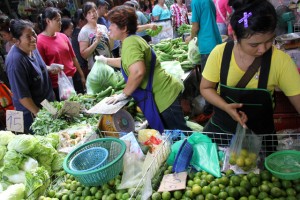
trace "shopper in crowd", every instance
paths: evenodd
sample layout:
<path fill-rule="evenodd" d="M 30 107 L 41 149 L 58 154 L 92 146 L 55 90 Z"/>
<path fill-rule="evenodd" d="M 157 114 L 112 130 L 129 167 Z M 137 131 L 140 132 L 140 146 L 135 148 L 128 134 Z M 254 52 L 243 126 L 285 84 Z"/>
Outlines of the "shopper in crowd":
<path fill-rule="evenodd" d="M 121 58 L 106 58 L 102 56 L 97 57 L 96 59 L 109 65 L 120 68 L 123 75 L 126 81 L 126 85 L 122 93 L 111 97 L 107 103 L 114 103 L 126 99 L 130 96 L 132 96 L 138 104 L 143 112 L 151 128 L 158 130 L 161 132 L 165 129 L 173 129 L 190 130 L 187 126 L 178 98 L 178 97 L 183 89 L 182 83 L 165 72 L 156 56 L 154 52 L 146 41 L 135 34 L 137 30 L 137 17 L 134 9 L 128 6 L 122 5 L 114 8 L 108 13 L 108 17 L 111 23 L 110 30 L 111 37 L 122 41 L 122 47 Z"/>
<path fill-rule="evenodd" d="M 1 16 L 0 17 L 0 35 L 2 39 L 6 42 L 5 45 L 5 50 L 7 54 L 11 48 L 14 44 L 14 43 L 13 37 L 9 29 L 10 20 L 8 16 L 4 15 L 3 15 Z"/>
<path fill-rule="evenodd" d="M 170 10 L 172 14 L 172 24 L 175 31 L 175 37 L 178 37 L 177 30 L 181 25 L 185 24 L 189 24 L 188 14 L 188 10 L 186 6 L 183 2 L 183 0 L 175 0 L 174 4 L 171 5 Z"/>
<path fill-rule="evenodd" d="M 133 0 L 129 1 L 126 1 L 124 4 L 124 5 L 132 7 L 136 10 L 137 19 L 138 21 L 138 25 L 143 25 L 148 23 L 148 19 L 145 16 L 140 10 L 139 12 L 139 5 L 137 1 Z M 136 35 L 140 36 L 148 42 L 152 41 L 151 40 L 151 37 L 148 35 L 147 34 L 145 30 L 144 31 L 138 32 L 136 32 Z"/>
<path fill-rule="evenodd" d="M 214 132 L 224 132 L 235 133 L 237 123 L 250 129 L 257 134 L 271 134 L 275 133 L 273 117 L 273 105 L 272 95 L 276 87 L 280 88 L 288 98 L 300 114 L 300 77 L 294 62 L 289 55 L 282 51 L 277 49 L 273 44 L 277 22 L 277 15 L 274 7 L 268 0 L 259 0 L 255 1 L 247 0 L 241 1 L 237 0 L 233 0 L 232 4 L 234 11 L 230 19 L 230 23 L 233 29 L 233 34 L 234 42 L 230 42 L 219 45 L 211 52 L 204 70 L 200 87 L 201 93 L 210 103 L 214 105 L 214 113 L 212 117 L 205 127 L 203 131 Z M 246 76 L 248 79 L 242 78 Z"/>
<path fill-rule="evenodd" d="M 88 64 L 87 60 L 82 57 L 80 53 L 80 49 L 78 40 L 78 36 L 80 31 L 83 26 L 87 23 L 85 17 L 84 17 L 82 9 L 78 9 L 75 13 L 73 19 L 74 27 L 75 27 L 72 33 L 71 42 L 74 52 L 82 70 L 85 76 L 85 78 L 87 78 L 88 72 Z"/>
<path fill-rule="evenodd" d="M 155 6 L 153 7 L 152 14 L 154 21 L 164 20 L 168 20 L 171 19 L 171 13 L 168 7 L 166 6 L 165 1 L 166 0 L 156 0 L 155 2 Z"/>
<path fill-rule="evenodd" d="M 110 24 L 110 22 L 106 19 L 106 15 L 109 9 L 112 7 L 110 2 L 107 0 L 97 0 L 96 4 L 97 8 L 98 17 L 97 24 L 105 25 L 107 29 L 109 28 Z M 120 55 L 119 50 L 120 52 L 120 41 L 116 40 L 114 41 L 114 45 L 111 51 L 113 57 L 119 57 Z"/>
<path fill-rule="evenodd" d="M 232 12 L 232 8 L 228 5 L 228 0 L 214 0 L 214 1 L 216 8 L 216 20 L 219 31 L 221 35 L 228 35 L 228 28 L 229 20 L 229 16 Z"/>
<path fill-rule="evenodd" d="M 13 104 L 16 110 L 23 112 L 24 122 L 24 133 L 32 133 L 30 127 L 41 106 L 41 102 L 46 99 L 49 101 L 54 101 L 54 95 L 51 83 L 47 69 L 47 67 L 37 49 L 37 37 L 31 22 L 22 20 L 12 20 L 10 24 L 10 31 L 16 42 L 8 54 L 5 64 L 6 65 L 13 96 Z M 48 72 L 53 75 L 59 71 L 53 70 Z"/>
<path fill-rule="evenodd" d="M 150 0 L 146 0 L 138 2 L 140 3 L 141 12 L 142 11 L 149 21 L 152 21 L 151 17 L 152 13 L 152 4 Z"/>
<path fill-rule="evenodd" d="M 109 38 L 108 31 L 107 27 L 105 25 L 97 24 L 98 16 L 96 4 L 92 2 L 86 2 L 83 6 L 83 13 L 87 21 L 87 25 L 83 26 L 78 36 L 79 46 L 80 46 L 80 50 L 82 57 L 88 60 L 88 65 L 89 71 L 93 66 L 95 61 L 94 58 L 97 55 L 102 55 L 106 57 L 112 57 L 111 50 L 114 45 L 114 41 Z"/>
<path fill-rule="evenodd" d="M 200 53 L 201 59 L 201 73 L 202 73 L 209 55 L 212 50 L 217 44 L 221 44 L 222 40 L 216 22 L 216 11 L 215 6 L 212 0 L 200 0 L 196 1 L 192 1 L 191 5 L 192 9 L 192 26 L 191 35 L 186 38 L 186 42 L 190 41 L 195 37 L 197 37 L 198 44 L 198 48 Z M 197 122 L 201 123 L 207 121 L 211 116 L 213 110 L 212 106 L 207 102 L 203 109 L 203 113 L 197 117 Z M 199 91 L 199 82 L 196 85 L 196 90 Z M 196 82 L 198 81 L 193 81 Z"/>
<path fill-rule="evenodd" d="M 72 77 L 73 84 L 75 89 L 77 93 L 84 93 L 85 77 L 82 71 L 72 47 L 71 43 L 66 34 L 60 33 L 61 27 L 61 17 L 60 12 L 57 8 L 51 7 L 47 7 L 42 13 L 39 18 L 39 24 L 42 31 L 38 36 L 37 47 L 46 64 L 49 66 L 54 63 L 58 64 L 62 64 L 64 66 L 63 70 L 67 77 Z M 57 100 L 59 100 L 58 75 L 56 74 L 50 74 L 52 84 Z"/>
<path fill-rule="evenodd" d="M 62 18 L 61 23 L 62 21 L 61 27 L 61 31 L 59 32 L 64 33 L 71 41 L 72 34 L 74 29 L 74 25 L 71 19 L 69 18 Z"/>

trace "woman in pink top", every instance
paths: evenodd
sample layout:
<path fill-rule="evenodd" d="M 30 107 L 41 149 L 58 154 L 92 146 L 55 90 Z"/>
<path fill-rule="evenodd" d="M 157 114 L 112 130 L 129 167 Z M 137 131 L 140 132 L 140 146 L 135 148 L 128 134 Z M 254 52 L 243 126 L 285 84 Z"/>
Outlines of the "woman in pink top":
<path fill-rule="evenodd" d="M 72 77 L 74 87 L 77 93 L 84 93 L 85 77 L 82 71 L 72 47 L 69 39 L 64 33 L 60 33 L 61 27 L 61 17 L 60 12 L 57 8 L 51 7 L 47 7 L 41 15 L 39 19 L 39 24 L 42 31 L 38 36 L 37 43 L 37 47 L 46 65 L 50 65 L 54 63 L 65 65 L 63 71 L 68 77 Z M 58 74 L 50 74 L 51 79 L 54 92 L 57 100 L 59 100 L 58 79 Z"/>
<path fill-rule="evenodd" d="M 214 0 L 214 1 L 216 8 L 216 20 L 220 34 L 223 35 L 227 35 L 228 15 L 230 15 L 232 13 L 232 9 L 228 4 L 228 0 Z"/>
<path fill-rule="evenodd" d="M 172 6 L 171 4 L 170 10 L 172 14 L 172 18 L 173 26 L 176 32 L 177 32 L 177 29 L 183 24 L 189 24 L 188 17 L 188 11 L 186 6 L 183 2 L 183 0 L 175 0 L 175 2 Z"/>

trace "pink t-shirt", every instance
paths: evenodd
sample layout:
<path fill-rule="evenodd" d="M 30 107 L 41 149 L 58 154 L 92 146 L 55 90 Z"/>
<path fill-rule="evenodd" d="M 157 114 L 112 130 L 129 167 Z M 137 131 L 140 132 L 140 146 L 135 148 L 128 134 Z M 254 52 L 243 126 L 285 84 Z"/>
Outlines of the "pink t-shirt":
<path fill-rule="evenodd" d="M 214 1 L 216 8 L 216 22 L 219 23 L 225 23 L 224 19 L 227 20 L 227 14 L 231 14 L 232 13 L 232 9 L 229 5 L 228 7 L 228 0 L 214 0 Z"/>
<path fill-rule="evenodd" d="M 70 42 L 68 38 L 65 34 L 58 32 L 57 31 L 55 37 L 51 37 L 41 34 L 39 34 L 37 38 L 37 47 L 45 63 L 49 66 L 53 63 L 61 64 L 64 65 L 64 73 L 68 76 L 74 77 L 73 76 L 77 70 L 75 64 L 74 66 L 73 58 L 76 57 Z M 58 75 L 54 75 L 50 73 L 50 75 L 49 73 L 51 79 L 53 88 L 57 88 L 58 86 Z"/>

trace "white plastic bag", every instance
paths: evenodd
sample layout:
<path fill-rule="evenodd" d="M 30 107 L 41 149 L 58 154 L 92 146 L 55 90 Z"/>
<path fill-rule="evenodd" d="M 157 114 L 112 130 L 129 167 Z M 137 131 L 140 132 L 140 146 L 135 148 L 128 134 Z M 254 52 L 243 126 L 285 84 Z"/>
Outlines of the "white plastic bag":
<path fill-rule="evenodd" d="M 60 100 L 66 100 L 71 96 L 75 94 L 76 94 L 76 92 L 73 85 L 70 81 L 69 79 L 63 71 L 61 71 L 58 75 L 58 80 L 59 94 Z"/>
<path fill-rule="evenodd" d="M 195 37 L 189 42 L 188 47 L 188 59 L 194 64 L 199 64 L 201 62 L 201 58 L 197 42 L 197 37 Z"/>

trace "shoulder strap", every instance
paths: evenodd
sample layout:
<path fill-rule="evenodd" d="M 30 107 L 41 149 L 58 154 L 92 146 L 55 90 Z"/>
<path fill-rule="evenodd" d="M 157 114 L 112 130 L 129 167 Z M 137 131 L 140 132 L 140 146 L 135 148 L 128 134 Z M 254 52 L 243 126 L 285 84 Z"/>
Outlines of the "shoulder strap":
<path fill-rule="evenodd" d="M 234 42 L 232 41 L 230 41 L 226 43 L 223 54 L 221 66 L 220 83 L 224 85 L 228 84 L 227 83 L 227 79 L 229 68 L 231 58 L 232 50 L 234 46 Z"/>
<path fill-rule="evenodd" d="M 246 87 L 246 86 L 252 78 L 257 71 L 261 64 L 261 59 L 263 58 L 259 57 L 256 57 L 258 58 L 255 58 L 251 65 L 250 65 L 245 73 L 237 84 L 236 87 L 238 88 L 242 88 Z"/>
<path fill-rule="evenodd" d="M 270 68 L 272 55 L 272 48 L 270 48 L 263 56 L 261 64 L 260 75 L 258 84 L 258 88 L 262 88 L 266 89 L 267 87 L 267 86 L 269 75 Z"/>

